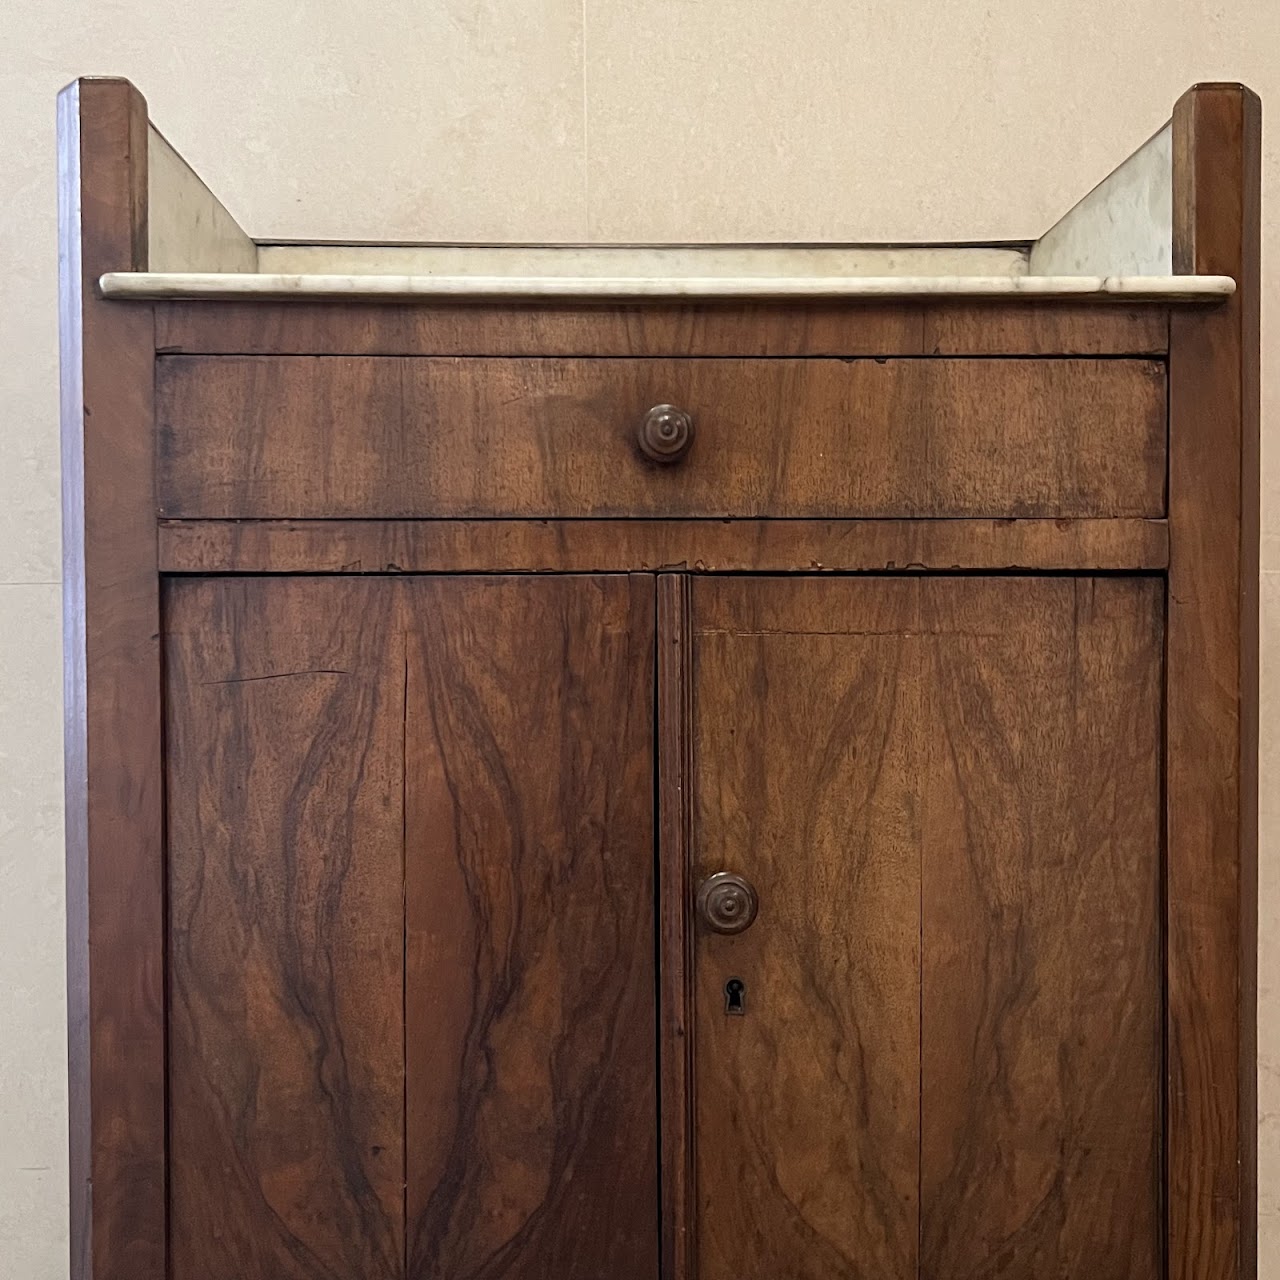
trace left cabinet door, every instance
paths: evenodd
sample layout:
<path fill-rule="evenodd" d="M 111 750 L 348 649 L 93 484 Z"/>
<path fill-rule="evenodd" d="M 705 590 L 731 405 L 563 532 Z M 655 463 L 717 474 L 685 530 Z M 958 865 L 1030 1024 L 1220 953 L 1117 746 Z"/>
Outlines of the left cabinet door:
<path fill-rule="evenodd" d="M 170 1249 L 173 1280 L 381 1280 L 385 1278 L 655 1280 L 657 1267 L 653 972 L 653 580 L 644 576 L 172 579 L 166 589 Z"/>
<path fill-rule="evenodd" d="M 167 958 L 171 1277 L 175 1280 L 315 1280 L 350 1276 L 386 1280 L 403 1275 L 403 889 L 405 637 L 393 584 L 371 579 L 258 579 L 171 580 L 165 598 L 167 844 L 169 933 Z"/>

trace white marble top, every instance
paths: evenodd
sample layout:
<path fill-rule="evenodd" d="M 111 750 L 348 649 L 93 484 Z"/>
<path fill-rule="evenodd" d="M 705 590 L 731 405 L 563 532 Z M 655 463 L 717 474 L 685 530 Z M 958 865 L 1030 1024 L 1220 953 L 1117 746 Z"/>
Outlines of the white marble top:
<path fill-rule="evenodd" d="M 938 244 L 886 245 L 761 243 L 740 245 L 709 243 L 683 245 L 567 244 L 531 245 L 505 244 L 300 244 L 259 242 L 252 265 L 209 266 L 149 261 L 149 270 L 257 271 L 265 274 L 415 276 L 624 278 L 761 277 L 1000 276 L 1027 274 L 1031 249 L 1026 244 Z M 1104 267 L 1089 273 L 1109 274 Z"/>
<path fill-rule="evenodd" d="M 1128 276 L 945 275 L 898 276 L 760 275 L 724 276 L 672 275 L 558 276 L 512 275 L 495 276 L 237 273 L 116 273 L 102 275 L 99 286 L 104 297 L 126 299 L 202 299 L 432 298 L 437 300 L 500 299 L 569 299 L 786 298 L 841 299 L 945 296 L 979 298 L 1064 297 L 1131 300 L 1210 301 L 1228 296 L 1235 291 L 1235 281 L 1228 276 L 1190 275 Z"/>

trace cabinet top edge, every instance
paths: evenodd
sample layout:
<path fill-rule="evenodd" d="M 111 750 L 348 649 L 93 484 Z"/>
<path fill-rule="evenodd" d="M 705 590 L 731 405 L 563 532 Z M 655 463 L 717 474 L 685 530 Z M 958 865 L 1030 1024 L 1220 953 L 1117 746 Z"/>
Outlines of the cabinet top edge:
<path fill-rule="evenodd" d="M 488 276 L 131 272 L 109 272 L 100 277 L 99 287 L 103 297 L 122 300 L 211 299 L 308 300 L 329 299 L 536 300 L 540 299 L 628 301 L 698 299 L 758 299 L 870 300 L 923 297 L 1068 299 L 1106 301 L 1215 302 L 1229 297 L 1237 288 L 1233 277 L 1222 275 L 1102 276 L 728 276 Z"/>

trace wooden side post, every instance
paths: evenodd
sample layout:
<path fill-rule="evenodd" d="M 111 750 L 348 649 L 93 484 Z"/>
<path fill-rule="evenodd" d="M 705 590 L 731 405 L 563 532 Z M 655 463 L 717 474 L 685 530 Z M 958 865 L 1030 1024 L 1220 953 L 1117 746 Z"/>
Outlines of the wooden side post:
<path fill-rule="evenodd" d="M 1259 424 L 1260 103 L 1243 86 L 1214 84 L 1195 87 L 1179 100 L 1173 117 L 1174 272 L 1223 273 L 1235 277 L 1238 287 L 1232 300 L 1215 308 L 1175 310 L 1171 318 L 1167 772 L 1167 1155 L 1169 1280 L 1247 1280 L 1256 1275 L 1256 1121 L 1255 1048 Z"/>
<path fill-rule="evenodd" d="M 58 100 L 67 865 L 70 1109 L 71 1271 L 73 1280 L 163 1280 L 166 1247 L 161 704 L 156 518 L 152 460 L 154 331 L 153 308 L 104 302 L 95 285 L 103 271 L 147 269 L 147 109 L 142 96 L 124 80 L 78 80 Z"/>
<path fill-rule="evenodd" d="M 692 995 L 694 922 L 691 913 L 693 675 L 692 671 L 691 592 L 689 575 L 665 573 L 657 577 L 658 862 L 658 993 L 661 1202 L 661 1275 L 664 1280 L 696 1280 L 693 1019 Z"/>

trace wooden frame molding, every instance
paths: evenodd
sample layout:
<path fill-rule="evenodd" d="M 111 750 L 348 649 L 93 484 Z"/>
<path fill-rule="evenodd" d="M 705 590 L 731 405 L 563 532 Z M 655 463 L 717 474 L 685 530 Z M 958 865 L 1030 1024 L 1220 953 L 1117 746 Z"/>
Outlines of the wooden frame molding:
<path fill-rule="evenodd" d="M 154 334 L 151 308 L 123 307 L 100 300 L 93 284 L 105 269 L 144 269 L 147 258 L 147 113 L 144 98 L 124 80 L 81 80 L 59 97 L 62 422 L 70 1111 L 71 1271 L 74 1280 L 163 1280 L 166 1262 L 164 930 L 159 581 L 156 553 L 152 415 Z"/>
<path fill-rule="evenodd" d="M 1184 94 L 1174 113 L 1174 269 L 1186 272 L 1230 272 L 1240 285 L 1229 304 L 1216 312 L 1170 316 L 1170 553 L 1167 641 L 1167 1152 L 1169 1280 L 1247 1280 L 1256 1274 L 1256 989 L 1259 342 L 1260 103 L 1254 94 L 1239 85 L 1203 85 Z"/>
<path fill-rule="evenodd" d="M 660 1156 L 661 1276 L 673 1280 L 695 1280 L 695 1201 L 692 990 L 694 925 L 692 914 L 692 650 L 690 578 L 683 574 L 662 574 L 657 579 L 657 626 L 658 828 L 657 832 L 658 940 L 658 1042 L 660 1114 L 659 1152 Z"/>
<path fill-rule="evenodd" d="M 563 520 L 260 520 L 162 520 L 159 530 L 160 569 L 166 573 L 583 572 L 689 570 L 711 572 L 1163 571 L 1168 565 L 1168 528 L 1164 519 L 713 520 L 595 519 Z"/>
<path fill-rule="evenodd" d="M 1058 356 L 1165 355 L 1168 345 L 1169 305 L 1152 302 L 1097 304 L 1062 299 L 1051 304 L 1014 298 L 982 301 L 956 299 L 908 302 L 680 302 L 606 305 L 569 302 L 513 305 L 490 302 L 346 304 L 318 301 L 208 301 L 155 303 L 157 344 L 161 354 L 607 356 L 931 356 L 1041 355 Z"/>

